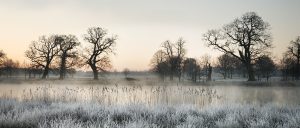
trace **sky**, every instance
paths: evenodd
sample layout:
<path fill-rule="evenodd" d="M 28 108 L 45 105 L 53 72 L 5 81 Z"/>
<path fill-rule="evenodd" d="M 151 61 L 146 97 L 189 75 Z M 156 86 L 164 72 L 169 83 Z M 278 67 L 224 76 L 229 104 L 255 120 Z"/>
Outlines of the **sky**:
<path fill-rule="evenodd" d="M 101 27 L 108 30 L 109 35 L 118 35 L 117 44 L 115 48 L 115 55 L 111 56 L 113 68 L 120 71 L 126 68 L 138 71 L 146 70 L 150 68 L 150 61 L 154 53 L 160 49 L 161 43 L 166 40 L 175 41 L 182 37 L 186 42 L 187 57 L 199 58 L 207 53 L 213 58 L 218 56 L 222 53 L 207 47 L 202 39 L 202 35 L 210 29 L 217 29 L 248 12 L 253 11 L 255 12 L 271 25 L 271 31 L 273 39 L 273 44 L 272 55 L 277 59 L 281 58 L 283 52 L 287 50 L 288 43 L 300 35 L 300 15 L 299 0 L 197 0 L 0 0 L 0 47 L 9 57 L 19 61 L 21 63 L 28 62 L 25 56 L 25 52 L 31 42 L 38 39 L 40 35 L 61 34 L 73 34 L 78 37 L 83 47 L 88 43 L 83 40 L 83 36 L 89 27 Z"/>

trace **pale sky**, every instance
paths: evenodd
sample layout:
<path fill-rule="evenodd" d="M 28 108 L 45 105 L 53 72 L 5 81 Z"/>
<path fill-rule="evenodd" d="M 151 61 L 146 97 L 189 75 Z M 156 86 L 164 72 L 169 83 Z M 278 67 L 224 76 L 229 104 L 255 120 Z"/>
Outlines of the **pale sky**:
<path fill-rule="evenodd" d="M 39 36 L 53 34 L 74 34 L 79 38 L 82 44 L 86 44 L 82 37 L 86 32 L 87 28 L 95 26 L 108 29 L 109 34 L 114 34 L 118 35 L 116 50 L 116 54 L 112 58 L 114 69 L 122 70 L 126 68 L 133 70 L 145 70 L 149 69 L 150 60 L 155 52 L 160 48 L 162 42 L 166 40 L 176 41 L 179 37 L 183 37 L 186 41 L 187 57 L 192 57 L 199 58 L 205 54 L 210 54 L 214 57 L 220 54 L 218 51 L 207 48 L 202 39 L 202 35 L 209 29 L 216 29 L 231 22 L 236 18 L 247 12 L 252 11 L 256 12 L 266 21 L 270 23 L 274 46 L 273 55 L 281 57 L 283 52 L 287 49 L 288 43 L 300 35 L 300 1 L 298 0 L 0 0 L 0 47 L 9 57 L 22 62 L 26 59 L 24 53 L 32 40 L 37 40 Z"/>

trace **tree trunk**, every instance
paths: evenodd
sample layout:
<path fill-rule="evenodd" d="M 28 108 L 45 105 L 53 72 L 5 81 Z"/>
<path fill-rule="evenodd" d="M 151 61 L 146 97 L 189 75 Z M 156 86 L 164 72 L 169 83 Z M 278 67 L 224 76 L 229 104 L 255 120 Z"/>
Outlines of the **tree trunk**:
<path fill-rule="evenodd" d="M 181 80 L 181 72 L 180 74 L 179 72 L 178 77 L 179 83 Z"/>
<path fill-rule="evenodd" d="M 42 79 L 46 79 L 47 76 L 49 72 L 49 67 L 48 63 L 45 67 L 42 77 Z"/>
<path fill-rule="evenodd" d="M 65 78 L 66 72 L 66 53 L 63 53 L 63 54 L 61 58 L 60 72 L 60 78 L 58 79 L 63 80 Z"/>
<path fill-rule="evenodd" d="M 248 76 L 248 81 L 255 81 L 255 77 L 253 68 L 251 64 L 247 64 Z"/>
<path fill-rule="evenodd" d="M 94 80 L 98 80 L 99 79 L 98 76 L 98 71 L 96 65 L 90 64 L 90 66 L 93 72 L 94 78 Z"/>
<path fill-rule="evenodd" d="M 211 81 L 212 80 L 211 75 L 212 77 L 212 66 L 211 68 L 210 63 L 208 67 L 207 81 Z"/>
<path fill-rule="evenodd" d="M 300 58 L 298 56 L 297 58 L 296 71 L 295 75 L 296 73 L 296 80 L 299 80 L 300 74 Z"/>

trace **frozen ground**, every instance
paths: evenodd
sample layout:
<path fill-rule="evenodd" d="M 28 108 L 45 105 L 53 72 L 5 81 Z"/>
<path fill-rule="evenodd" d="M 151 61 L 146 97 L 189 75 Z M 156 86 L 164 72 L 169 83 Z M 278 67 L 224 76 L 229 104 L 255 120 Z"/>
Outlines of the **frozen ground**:
<path fill-rule="evenodd" d="M 148 107 L 141 105 L 106 106 L 92 103 L 63 103 L 55 102 L 51 103 L 40 101 L 35 101 L 22 102 L 6 99 L 0 99 L 0 127 L 4 128 L 81 128 L 115 127 L 141 128 L 148 127 L 170 128 L 179 127 L 198 128 L 207 127 L 212 128 L 217 127 L 240 128 L 256 127 L 271 128 L 290 128 L 300 127 L 300 106 L 280 106 L 269 104 L 261 106 L 245 105 L 225 105 L 221 106 L 207 107 L 200 109 L 188 105 L 178 106 L 162 106 Z"/>

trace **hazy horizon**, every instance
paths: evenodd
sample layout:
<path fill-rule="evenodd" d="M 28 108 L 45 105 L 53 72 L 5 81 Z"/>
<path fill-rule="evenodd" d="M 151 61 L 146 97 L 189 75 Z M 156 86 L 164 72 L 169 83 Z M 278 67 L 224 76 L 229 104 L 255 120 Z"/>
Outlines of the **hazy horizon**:
<path fill-rule="evenodd" d="M 0 1 L 0 13 L 1 17 L 0 26 L 0 32 L 1 36 L 0 41 L 1 48 L 9 57 L 22 63 L 27 60 L 24 53 L 31 42 L 38 39 L 40 35 L 59 34 L 73 34 L 77 36 L 83 46 L 87 44 L 83 39 L 83 34 L 85 34 L 88 28 L 93 26 L 102 27 L 108 30 L 109 35 L 114 34 L 118 35 L 115 55 L 112 56 L 112 61 L 113 69 L 122 70 L 126 68 L 133 70 L 145 70 L 149 69 L 149 64 L 153 55 L 160 47 L 162 42 L 166 40 L 176 41 L 180 36 L 186 41 L 187 57 L 192 57 L 199 58 L 205 54 L 209 54 L 213 57 L 219 56 L 220 52 L 207 47 L 202 40 L 202 35 L 209 29 L 217 29 L 231 22 L 236 18 L 247 12 L 252 11 L 257 12 L 263 19 L 271 25 L 271 31 L 273 39 L 273 46 L 272 55 L 278 58 L 282 57 L 282 53 L 287 50 L 288 43 L 300 35 L 300 16 L 296 13 L 300 11 L 300 1 L 296 0 L 283 1 L 277 0 L 267 0 L 263 1 L 255 0 L 247 0 L 243 1 L 237 0 L 220 1 L 214 0 L 192 0 L 188 1 L 174 0 L 154 0 L 150 1 L 138 0 L 130 0 L 126 1 L 116 0 L 103 0 L 99 1 L 93 0 L 66 0 L 62 1 L 58 0 L 47 0 L 43 1 L 35 0 L 13 0 L 9 1 Z"/>

